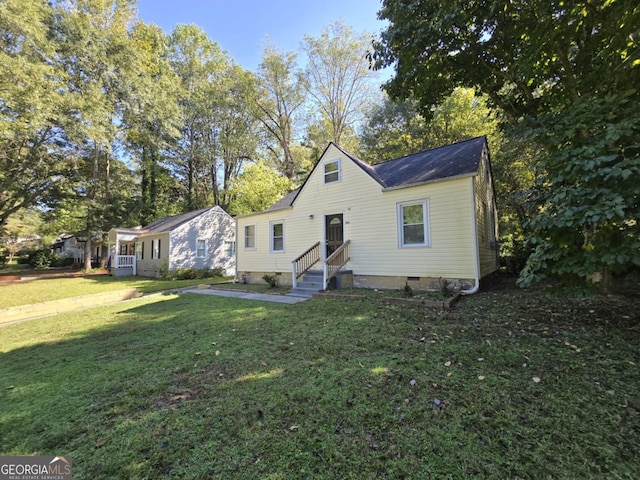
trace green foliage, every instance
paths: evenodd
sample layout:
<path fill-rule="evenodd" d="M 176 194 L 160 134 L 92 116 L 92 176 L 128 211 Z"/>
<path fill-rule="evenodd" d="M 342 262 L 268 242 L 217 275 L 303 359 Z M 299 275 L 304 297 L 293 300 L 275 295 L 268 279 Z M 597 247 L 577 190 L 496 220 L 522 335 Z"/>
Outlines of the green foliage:
<path fill-rule="evenodd" d="M 35 269 L 46 269 L 50 267 L 55 263 L 60 261 L 59 255 L 51 253 L 49 250 L 41 249 L 42 250 L 37 250 L 31 253 L 28 258 L 28 263 Z"/>
<path fill-rule="evenodd" d="M 409 298 L 414 296 L 414 292 L 412 287 L 407 283 L 405 283 L 405 285 L 401 290 L 401 295 L 406 298 Z"/>
<path fill-rule="evenodd" d="M 176 269 L 169 271 L 162 266 L 161 273 L 161 278 L 165 280 L 189 280 L 204 279 L 224 276 L 224 270 L 222 267 L 218 267 L 211 269 L 184 268 Z"/>
<path fill-rule="evenodd" d="M 510 200 L 506 219 L 512 225 L 524 219 L 524 231 L 515 230 L 509 241 L 517 241 L 525 233 L 534 252 L 522 273 L 521 284 L 526 285 L 546 275 L 571 275 L 581 277 L 603 270 L 624 271 L 639 263 L 637 182 L 638 156 L 638 87 L 640 83 L 639 38 L 640 6 L 633 0 L 550 3 L 545 0 L 472 2 L 407 2 L 385 0 L 379 17 L 391 21 L 377 45 L 373 56 L 378 66 L 396 65 L 396 76 L 386 84 L 386 90 L 394 97 L 419 99 L 425 116 L 433 115 L 431 108 L 458 86 L 475 85 L 498 106 L 508 123 L 519 128 L 512 131 L 530 143 L 526 150 L 535 156 L 537 185 L 535 191 L 520 193 L 529 198 L 518 205 Z M 509 172 L 509 163 L 503 163 L 502 172 Z"/>
<path fill-rule="evenodd" d="M 267 148 L 273 155 L 275 159 L 274 163 L 277 170 L 288 179 L 295 180 L 301 169 L 304 159 L 296 148 L 293 141 L 300 129 L 302 109 L 306 98 L 305 87 L 305 79 L 300 73 L 296 64 L 296 54 L 277 50 L 274 45 L 267 43 L 263 51 L 262 59 L 257 72 L 259 94 L 255 102 L 257 117 L 264 127 L 268 137 Z"/>
<path fill-rule="evenodd" d="M 233 215 L 239 215 L 263 211 L 285 195 L 292 189 L 292 182 L 287 178 L 282 176 L 262 162 L 247 166 L 229 191 L 233 199 L 228 211 Z"/>
<path fill-rule="evenodd" d="M 262 276 L 262 278 L 270 287 L 271 288 L 277 288 L 278 286 L 279 280 L 277 275 L 274 275 L 266 274 Z"/>
<path fill-rule="evenodd" d="M 572 275 L 582 277 L 607 270 L 618 274 L 640 264 L 640 201 L 640 145 L 638 141 L 640 117 L 637 107 L 635 91 L 601 97 L 582 98 L 559 115 L 550 114 L 539 119 L 544 125 L 548 155 L 544 164 L 545 172 L 538 178 L 538 201 L 541 213 L 531 220 L 533 235 L 529 241 L 534 250 L 522 274 L 521 284 L 526 285 L 546 275 L 563 276 Z M 540 126 L 534 125 L 530 131 L 532 135 L 539 135 Z"/>
<path fill-rule="evenodd" d="M 360 121 L 366 107 L 372 96 L 369 81 L 374 74 L 370 69 L 366 55 L 370 45 L 370 36 L 363 34 L 357 34 L 342 21 L 336 21 L 324 29 L 319 37 L 305 36 L 301 47 L 308 57 L 304 74 L 309 95 L 318 112 L 315 124 L 326 126 L 327 139 L 349 150 L 356 151 L 347 144 L 349 133 L 354 131 L 355 125 Z M 322 149 L 327 145 L 323 142 Z"/>

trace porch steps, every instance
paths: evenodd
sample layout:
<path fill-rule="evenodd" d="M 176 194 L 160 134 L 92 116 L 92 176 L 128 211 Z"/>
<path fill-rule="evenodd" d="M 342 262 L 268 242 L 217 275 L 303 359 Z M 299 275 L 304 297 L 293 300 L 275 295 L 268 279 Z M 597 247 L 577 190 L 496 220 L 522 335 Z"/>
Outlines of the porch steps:
<path fill-rule="evenodd" d="M 313 293 L 324 290 L 323 283 L 323 271 L 309 270 L 303 276 L 301 280 L 297 282 L 297 287 L 291 290 L 287 295 L 297 297 L 311 298 Z"/>

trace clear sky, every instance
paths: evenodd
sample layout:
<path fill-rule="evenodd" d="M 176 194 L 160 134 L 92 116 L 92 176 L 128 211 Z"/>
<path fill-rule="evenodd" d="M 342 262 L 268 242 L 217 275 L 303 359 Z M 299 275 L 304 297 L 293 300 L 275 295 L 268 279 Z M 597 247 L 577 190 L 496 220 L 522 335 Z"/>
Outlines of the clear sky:
<path fill-rule="evenodd" d="M 300 43 L 306 34 L 317 38 L 325 27 L 336 20 L 341 19 L 356 32 L 368 32 L 376 35 L 385 27 L 385 23 L 377 20 L 377 13 L 381 6 L 381 0 L 138 0 L 138 15 L 146 23 L 154 23 L 168 33 L 178 24 L 196 24 L 206 32 L 210 40 L 218 43 L 240 66 L 254 72 L 260 62 L 263 41 L 267 38 L 279 49 L 298 52 Z"/>

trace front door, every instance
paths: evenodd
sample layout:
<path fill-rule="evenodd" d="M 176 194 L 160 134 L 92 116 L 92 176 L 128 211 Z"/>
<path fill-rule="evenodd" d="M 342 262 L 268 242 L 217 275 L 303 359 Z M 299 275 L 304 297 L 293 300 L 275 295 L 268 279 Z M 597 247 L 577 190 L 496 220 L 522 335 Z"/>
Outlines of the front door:
<path fill-rule="evenodd" d="M 325 216 L 326 242 L 326 256 L 327 258 L 339 247 L 343 244 L 343 214 L 334 214 Z"/>

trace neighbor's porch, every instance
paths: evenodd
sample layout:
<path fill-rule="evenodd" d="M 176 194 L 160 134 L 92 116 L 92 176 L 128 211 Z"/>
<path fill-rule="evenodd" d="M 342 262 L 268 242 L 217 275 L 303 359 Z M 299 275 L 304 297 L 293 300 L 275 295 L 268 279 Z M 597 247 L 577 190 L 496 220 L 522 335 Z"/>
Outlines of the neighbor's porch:
<path fill-rule="evenodd" d="M 129 276 L 137 274 L 136 238 L 143 232 L 140 228 L 126 229 L 118 229 L 114 228 L 109 231 L 108 240 L 108 245 L 109 257 L 107 265 L 111 275 L 116 276 Z"/>

